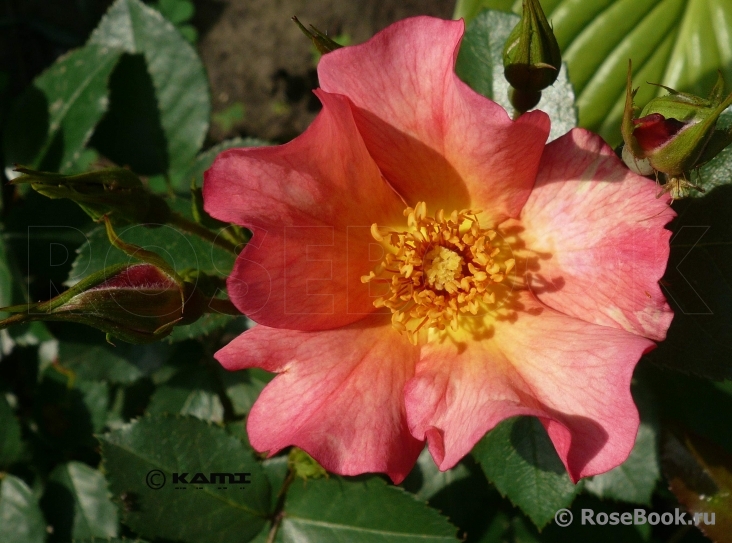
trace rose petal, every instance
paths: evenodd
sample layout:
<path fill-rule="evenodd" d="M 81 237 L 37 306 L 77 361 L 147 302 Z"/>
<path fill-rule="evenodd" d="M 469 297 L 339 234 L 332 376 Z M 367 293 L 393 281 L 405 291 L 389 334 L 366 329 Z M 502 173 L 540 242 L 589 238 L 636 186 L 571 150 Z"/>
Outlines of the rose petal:
<path fill-rule="evenodd" d="M 447 21 L 426 17 L 416 17 L 395 23 L 362 45 L 339 49 L 324 56 L 318 66 L 319 81 L 323 89 L 348 96 L 354 105 L 354 117 L 367 147 L 388 180 L 411 206 L 424 199 L 431 209 L 444 208 L 448 213 L 455 209 L 478 208 L 493 222 L 517 216 L 533 185 L 541 153 L 549 131 L 549 118 L 542 112 L 533 112 L 521 116 L 517 122 L 512 122 L 500 106 L 473 91 L 454 74 L 454 67 L 464 27 L 463 21 Z"/>
<path fill-rule="evenodd" d="M 262 392 L 249 415 L 247 426 L 251 445 L 259 451 L 268 451 L 270 456 L 287 446 L 294 445 L 304 449 L 329 471 L 345 475 L 354 475 L 366 472 L 387 472 L 395 483 L 401 482 L 413 466 L 424 444 L 411 436 L 407 427 L 402 392 L 405 382 L 413 376 L 418 350 L 392 328 L 388 317 L 372 316 L 341 329 L 315 332 L 287 331 L 258 326 L 244 333 L 218 352 L 215 357 L 229 370 L 256 367 L 280 373 Z"/>
<path fill-rule="evenodd" d="M 580 129 L 576 129 L 546 146 L 535 188 L 521 213 L 521 226 L 525 229 L 520 235 L 529 248 L 548 257 L 537 260 L 539 269 L 530 273 L 531 288 L 541 301 L 554 309 L 590 322 L 620 328 L 658 340 L 664 339 L 673 316 L 658 283 L 665 270 L 669 255 L 669 239 L 672 233 L 662 227 L 676 215 L 668 205 L 668 197 L 656 198 L 658 189 L 654 183 L 627 170 L 600 137 Z"/>
<path fill-rule="evenodd" d="M 449 469 L 465 455 L 485 433 L 503 419 L 517 415 L 532 415 L 540 417 L 573 481 L 609 470 L 625 461 L 633 446 L 639 422 L 638 414 L 630 392 L 630 382 L 635 365 L 642 354 L 655 345 L 650 340 L 618 329 L 594 325 L 562 314 L 544 306 L 524 290 L 518 295 L 524 307 L 516 319 L 495 320 L 484 331 L 480 342 L 468 334 L 456 341 L 431 342 L 423 346 L 415 377 L 405 386 L 405 401 L 410 429 L 415 437 L 428 440 L 430 451 L 441 470 Z"/>
<path fill-rule="evenodd" d="M 323 110 L 304 134 L 287 144 L 276 147 L 234 149 L 221 153 L 205 175 L 204 198 L 206 211 L 218 219 L 246 226 L 253 230 L 255 236 L 240 255 L 228 282 L 230 298 L 241 311 L 262 324 L 295 329 L 321 329 L 341 326 L 357 320 L 374 310 L 368 285 L 361 285 L 360 277 L 370 271 L 377 262 L 369 260 L 369 246 L 374 243 L 369 231 L 370 224 L 390 225 L 403 222 L 404 203 L 385 181 L 368 153 L 356 128 L 346 99 L 320 91 L 318 95 L 323 103 Z"/>

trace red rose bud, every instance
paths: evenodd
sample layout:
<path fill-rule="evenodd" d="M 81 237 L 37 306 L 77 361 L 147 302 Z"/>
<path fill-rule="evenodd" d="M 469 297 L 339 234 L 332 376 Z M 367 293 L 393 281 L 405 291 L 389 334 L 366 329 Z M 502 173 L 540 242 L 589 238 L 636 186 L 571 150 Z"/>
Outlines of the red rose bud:
<path fill-rule="evenodd" d="M 147 263 L 112 266 L 88 277 L 62 294 L 46 302 L 11 307 L 2 309 L 16 314 L 0 322 L 0 329 L 16 323 L 38 320 L 45 321 L 65 321 L 82 323 L 99 329 L 108 335 L 130 343 L 147 343 L 157 341 L 170 334 L 174 326 L 194 322 L 204 313 L 205 305 L 198 294 L 189 283 L 181 283 L 160 268 Z"/>
<path fill-rule="evenodd" d="M 722 101 L 724 82 L 720 73 L 717 83 L 707 99 L 665 88 L 671 94 L 653 99 L 643 108 L 640 118 L 633 119 L 633 98 L 637 90 L 632 89 L 631 70 L 629 65 L 622 130 L 624 142 L 623 159 L 631 169 L 647 176 L 654 171 L 664 173 L 670 178 L 680 177 L 710 160 L 732 141 L 732 132 L 716 130 L 716 123 L 722 112 L 732 104 L 732 93 Z"/>
<path fill-rule="evenodd" d="M 149 192 L 135 174 L 128 170 L 120 168 L 110 168 L 77 175 L 65 175 L 54 173 L 37 171 L 17 166 L 15 170 L 24 174 L 11 181 L 12 184 L 30 184 L 32 188 L 41 194 L 53 199 L 66 198 L 75 201 L 93 220 L 97 221 L 109 214 L 112 218 L 132 223 L 166 223 L 170 215 L 170 210 L 167 204 L 161 197 Z"/>
<path fill-rule="evenodd" d="M 561 53 L 555 37 L 538 0 L 523 0 L 523 12 L 521 20 L 512 31 L 508 38 L 503 52 L 504 72 L 506 78 L 512 87 L 521 93 L 527 93 L 532 96 L 540 95 L 541 91 L 554 83 L 561 67 Z M 538 98 L 532 107 L 538 103 Z"/>

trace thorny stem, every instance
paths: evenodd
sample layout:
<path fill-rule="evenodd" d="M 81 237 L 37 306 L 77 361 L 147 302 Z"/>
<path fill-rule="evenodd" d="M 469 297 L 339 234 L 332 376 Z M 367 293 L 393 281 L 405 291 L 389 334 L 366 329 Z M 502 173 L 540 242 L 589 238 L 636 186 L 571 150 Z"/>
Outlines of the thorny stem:
<path fill-rule="evenodd" d="M 208 229 L 176 212 L 171 212 L 169 223 L 189 233 L 196 235 L 205 240 L 235 255 L 239 255 L 238 247 L 233 243 L 227 239 L 215 233 Z"/>

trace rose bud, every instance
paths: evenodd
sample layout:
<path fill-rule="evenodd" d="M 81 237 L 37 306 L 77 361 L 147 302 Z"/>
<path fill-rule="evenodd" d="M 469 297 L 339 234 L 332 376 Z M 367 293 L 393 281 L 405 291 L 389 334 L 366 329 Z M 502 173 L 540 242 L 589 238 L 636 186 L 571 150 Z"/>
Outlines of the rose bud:
<path fill-rule="evenodd" d="M 541 98 L 541 91 L 554 83 L 561 67 L 561 53 L 555 37 L 538 0 L 523 0 L 523 12 L 522 17 L 507 39 L 503 53 L 504 75 L 513 88 L 509 92 L 511 102 L 517 110 L 526 111 L 536 106 Z"/>
<path fill-rule="evenodd" d="M 632 90 L 631 73 L 629 65 L 622 130 L 624 142 L 623 159 L 629 168 L 644 175 L 651 175 L 654 171 L 664 173 L 670 179 L 685 177 L 687 173 L 710 160 L 732 141 L 732 132 L 716 130 L 716 123 L 721 113 L 732 104 L 732 94 L 722 99 L 724 84 L 721 73 L 709 97 L 705 99 L 662 86 L 671 94 L 652 99 L 642 110 L 639 118 L 633 118 L 633 98 L 636 91 Z"/>
<path fill-rule="evenodd" d="M 109 336 L 131 343 L 137 344 L 158 341 L 171 333 L 174 326 L 193 322 L 201 316 L 205 306 L 190 283 L 180 283 L 163 270 L 151 264 L 140 263 L 131 265 L 126 264 L 109 267 L 86 278 L 60 295 L 44 302 L 14 306 L 2 310 L 16 314 L 0 322 L 0 329 L 16 323 L 35 321 L 62 321 L 82 323 L 101 330 Z"/>

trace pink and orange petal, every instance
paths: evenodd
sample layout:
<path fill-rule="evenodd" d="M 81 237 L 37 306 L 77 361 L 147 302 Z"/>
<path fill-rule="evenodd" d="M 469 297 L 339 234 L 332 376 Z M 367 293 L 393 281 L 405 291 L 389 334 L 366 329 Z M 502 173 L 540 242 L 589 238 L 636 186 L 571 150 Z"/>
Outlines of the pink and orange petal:
<path fill-rule="evenodd" d="M 673 316 L 658 284 L 668 260 L 670 232 L 663 228 L 674 216 L 666 198 L 656 199 L 654 183 L 628 171 L 599 137 L 578 129 L 545 146 L 550 121 L 543 112 L 532 112 L 512 121 L 500 106 L 470 90 L 453 72 L 464 24 L 420 16 L 394 24 L 364 44 L 325 54 L 318 68 L 323 109 L 306 133 L 280 147 L 230 150 L 221 154 L 205 176 L 205 208 L 213 217 L 252 228 L 255 237 L 240 255 L 227 283 L 232 301 L 260 325 L 242 334 L 215 355 L 230 370 L 258 367 L 280 374 L 264 389 L 247 419 L 251 445 L 271 455 L 292 444 L 304 449 L 330 471 L 346 475 L 384 471 L 397 483 L 408 474 L 425 442 L 441 470 L 452 468 L 496 423 L 515 415 L 539 416 L 573 481 L 612 469 L 624 461 L 632 449 L 639 423 L 629 384 L 638 359 L 663 339 Z M 418 345 L 411 344 L 391 317 L 374 285 L 393 286 L 408 305 L 415 289 L 443 297 L 445 290 L 427 283 L 427 266 L 437 266 L 426 243 L 413 288 L 408 286 L 413 269 L 393 270 L 397 250 L 386 242 L 408 229 L 405 207 L 417 241 L 425 237 L 414 225 L 414 214 L 464 212 L 481 228 L 475 238 L 498 236 L 491 250 L 515 252 L 516 269 L 507 253 L 489 274 L 499 296 L 492 303 L 486 295 L 477 316 L 461 314 L 456 330 L 442 328 L 447 318 L 414 334 Z M 456 253 L 445 257 L 437 271 L 467 276 L 469 252 L 454 245 L 446 231 L 441 244 Z M 481 289 L 491 282 L 476 278 L 491 266 L 469 272 Z M 369 282 L 369 271 L 396 274 Z M 462 267 L 447 269 L 450 259 Z"/>

